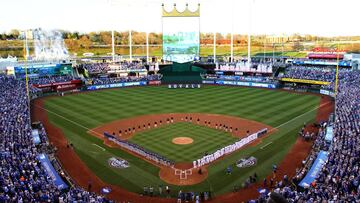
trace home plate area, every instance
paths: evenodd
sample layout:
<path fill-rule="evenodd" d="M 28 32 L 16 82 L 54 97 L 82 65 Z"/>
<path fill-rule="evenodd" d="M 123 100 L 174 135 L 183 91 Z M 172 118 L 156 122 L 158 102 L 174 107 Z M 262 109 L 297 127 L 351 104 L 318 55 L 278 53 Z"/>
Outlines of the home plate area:
<path fill-rule="evenodd" d="M 178 178 L 181 180 L 186 180 L 189 175 L 192 175 L 192 171 L 191 169 L 183 170 L 179 169 L 175 169 L 175 175 L 180 177 Z"/>

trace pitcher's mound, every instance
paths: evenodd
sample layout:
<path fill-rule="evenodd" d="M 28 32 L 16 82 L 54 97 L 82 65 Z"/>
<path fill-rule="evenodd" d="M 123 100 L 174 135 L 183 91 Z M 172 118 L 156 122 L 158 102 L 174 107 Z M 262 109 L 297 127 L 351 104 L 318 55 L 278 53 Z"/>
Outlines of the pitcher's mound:
<path fill-rule="evenodd" d="M 193 139 L 188 137 L 177 137 L 173 139 L 172 138 L 172 142 L 175 144 L 181 145 L 185 145 L 193 143 Z"/>

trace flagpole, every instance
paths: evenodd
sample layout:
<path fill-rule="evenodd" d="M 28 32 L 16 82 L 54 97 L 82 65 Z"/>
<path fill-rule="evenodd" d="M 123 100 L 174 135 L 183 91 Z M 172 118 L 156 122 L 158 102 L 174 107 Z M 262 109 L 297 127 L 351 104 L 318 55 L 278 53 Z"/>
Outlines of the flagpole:
<path fill-rule="evenodd" d="M 339 71 L 338 73 L 339 67 L 339 43 L 338 41 L 337 48 L 337 60 L 336 71 L 335 86 L 335 97 L 336 97 L 338 90 L 338 75 Z"/>
<path fill-rule="evenodd" d="M 29 84 L 27 65 L 27 59 L 29 55 L 27 36 L 27 32 L 26 29 L 24 34 L 25 36 L 25 42 L 24 46 L 25 45 L 24 49 L 26 50 L 24 50 L 25 54 L 24 52 L 25 64 L 25 76 L 26 88 L 26 92 L 28 100 L 28 107 L 30 110 L 30 101 L 29 88 Z"/>

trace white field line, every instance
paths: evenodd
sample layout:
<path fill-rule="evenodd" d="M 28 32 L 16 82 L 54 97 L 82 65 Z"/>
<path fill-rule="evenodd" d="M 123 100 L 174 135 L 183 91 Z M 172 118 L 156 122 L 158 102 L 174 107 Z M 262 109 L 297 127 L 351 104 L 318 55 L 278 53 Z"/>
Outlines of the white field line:
<path fill-rule="evenodd" d="M 101 149 L 103 150 L 101 151 L 106 151 L 104 148 L 98 145 L 93 143 L 92 145 L 96 146 Z"/>
<path fill-rule="evenodd" d="M 88 130 L 86 131 L 91 132 L 98 135 L 102 136 L 103 135 L 99 133 L 90 129 L 90 128 L 83 126 L 83 125 L 69 119 L 68 119 L 65 117 L 52 111 L 41 107 L 37 105 L 35 105 L 36 107 L 44 110 L 61 118 L 78 126 L 82 128 Z"/>
<path fill-rule="evenodd" d="M 281 124 L 278 126 L 268 131 L 269 132 L 274 131 L 272 130 L 277 129 L 297 119 L 307 114 L 320 108 L 329 104 L 331 102 L 326 102 L 326 103 L 319 105 L 319 106 L 312 109 L 298 116 L 293 118 L 286 122 Z"/>
<path fill-rule="evenodd" d="M 273 143 L 271 142 L 270 142 L 265 145 L 259 148 L 262 149 L 263 149 L 269 145 Z"/>

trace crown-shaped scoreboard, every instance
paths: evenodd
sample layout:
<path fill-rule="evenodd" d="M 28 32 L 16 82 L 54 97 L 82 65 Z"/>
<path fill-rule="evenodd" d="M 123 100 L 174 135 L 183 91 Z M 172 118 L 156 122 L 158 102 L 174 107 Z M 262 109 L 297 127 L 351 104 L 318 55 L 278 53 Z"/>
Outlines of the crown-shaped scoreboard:
<path fill-rule="evenodd" d="M 186 6 L 185 10 L 181 12 L 176 9 L 176 4 L 174 4 L 174 6 L 172 10 L 170 11 L 166 11 L 165 7 L 164 9 L 164 4 L 162 4 L 162 17 L 200 17 L 200 4 L 198 4 L 197 9 L 195 11 L 191 11 L 188 6 L 188 4 L 186 4 Z"/>

